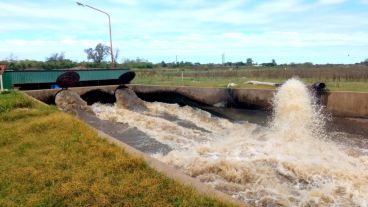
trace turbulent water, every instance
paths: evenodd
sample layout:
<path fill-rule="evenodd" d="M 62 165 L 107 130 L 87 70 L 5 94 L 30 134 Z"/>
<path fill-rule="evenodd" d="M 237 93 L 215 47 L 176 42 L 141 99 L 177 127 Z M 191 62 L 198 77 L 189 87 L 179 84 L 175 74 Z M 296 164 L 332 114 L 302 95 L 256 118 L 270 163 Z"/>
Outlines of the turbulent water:
<path fill-rule="evenodd" d="M 298 80 L 292 78 L 280 88 L 274 98 L 274 115 L 267 128 L 249 123 L 234 123 L 227 120 L 215 117 L 204 111 L 186 106 L 182 107 L 175 104 L 153 103 L 147 103 L 148 110 L 141 112 L 136 112 L 110 105 L 95 104 L 91 107 L 100 119 L 126 123 L 139 129 L 158 141 L 168 145 L 175 150 L 167 154 L 153 154 L 157 159 L 174 166 L 191 176 L 250 205 L 261 206 L 368 206 L 368 156 L 364 149 L 350 147 L 331 141 L 323 130 L 324 118 L 304 84 Z"/>

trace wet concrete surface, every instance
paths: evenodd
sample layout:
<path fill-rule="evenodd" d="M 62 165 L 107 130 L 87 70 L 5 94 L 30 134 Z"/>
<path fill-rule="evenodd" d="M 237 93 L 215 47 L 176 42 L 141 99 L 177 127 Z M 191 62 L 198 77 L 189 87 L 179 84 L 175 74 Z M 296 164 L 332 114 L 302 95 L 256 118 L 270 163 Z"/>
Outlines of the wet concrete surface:
<path fill-rule="evenodd" d="M 355 119 L 339 117 L 334 117 L 332 121 L 327 126 L 327 128 L 329 128 L 334 131 L 338 131 L 347 133 L 352 134 L 360 135 L 366 137 L 368 140 L 368 119 L 360 118 L 362 119 L 354 118 Z"/>
<path fill-rule="evenodd" d="M 203 128 L 199 127 L 193 123 L 192 122 L 180 119 L 177 116 L 166 113 L 163 113 L 163 114 L 156 116 L 162 118 L 175 123 L 182 127 L 187 128 L 198 130 L 204 132 L 209 133 L 211 132 Z"/>
<path fill-rule="evenodd" d="M 149 137 L 143 132 L 137 129 L 138 128 L 131 127 L 127 124 L 118 123 L 111 121 L 101 120 L 95 116 L 90 114 L 83 111 L 78 111 L 76 116 L 83 121 L 93 127 L 121 141 L 128 145 L 133 147 L 145 153 L 149 154 L 153 154 L 160 153 L 165 155 L 171 151 L 172 149 L 168 146 L 159 142 L 154 139 Z"/>
<path fill-rule="evenodd" d="M 207 111 L 212 114 L 219 117 L 227 119 L 233 122 L 243 122 L 245 121 L 263 126 L 266 126 L 270 120 L 272 113 L 271 111 L 260 110 L 242 109 L 234 108 L 212 107 L 199 107 L 203 110 Z"/>
<path fill-rule="evenodd" d="M 328 134 L 329 139 L 341 144 L 358 148 L 363 149 L 368 149 L 368 119 L 354 119 L 338 117 L 333 117 L 332 121 L 328 122 L 326 126 L 326 130 Z"/>

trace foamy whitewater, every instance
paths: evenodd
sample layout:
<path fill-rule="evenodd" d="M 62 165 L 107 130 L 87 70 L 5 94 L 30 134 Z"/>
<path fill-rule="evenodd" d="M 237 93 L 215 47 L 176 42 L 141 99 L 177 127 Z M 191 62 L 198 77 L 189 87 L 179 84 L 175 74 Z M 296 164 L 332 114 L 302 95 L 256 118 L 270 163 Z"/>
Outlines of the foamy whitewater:
<path fill-rule="evenodd" d="M 151 155 L 168 164 L 176 167 L 185 173 L 199 180 L 248 204 L 258 206 L 368 206 L 368 157 L 364 149 L 355 148 L 339 144 L 328 139 L 323 129 L 324 119 L 304 84 L 296 79 L 291 79 L 280 87 L 274 99 L 274 116 L 268 127 L 262 127 L 258 125 L 249 123 L 233 123 L 227 120 L 215 117 L 204 111 L 190 107 L 181 107 L 175 104 L 153 103 L 147 103 L 148 111 L 142 112 L 136 112 L 118 108 L 112 105 L 93 104 L 92 108 L 100 119 L 125 123 L 137 128 L 158 141 L 175 149 L 166 155 L 158 154 Z M 187 128 L 177 123 L 181 120 L 193 123 L 197 127 Z M 168 116 L 175 116 L 177 121 L 170 121 L 164 118 Z"/>

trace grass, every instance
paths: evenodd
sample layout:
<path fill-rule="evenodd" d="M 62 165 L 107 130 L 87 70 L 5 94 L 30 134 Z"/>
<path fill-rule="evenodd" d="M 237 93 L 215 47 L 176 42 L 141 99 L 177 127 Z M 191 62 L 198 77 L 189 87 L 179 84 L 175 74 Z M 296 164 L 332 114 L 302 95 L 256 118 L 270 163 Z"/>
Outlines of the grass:
<path fill-rule="evenodd" d="M 97 136 L 96 132 L 82 122 L 67 114 L 60 112 L 53 107 L 46 106 L 30 99 L 22 94 L 15 92 L 9 92 L 0 96 L 0 206 L 229 206 L 231 205 L 199 194 L 192 189 L 177 183 L 150 168 L 142 159 L 130 156 L 117 146 L 108 143 Z"/>
<path fill-rule="evenodd" d="M 238 85 L 234 88 L 246 88 L 269 89 L 274 89 L 275 87 L 270 86 L 246 84 L 245 82 L 253 80 L 254 81 L 264 81 L 268 82 L 281 83 L 285 82 L 288 78 L 293 77 L 293 73 L 291 72 L 287 74 L 275 75 L 275 70 L 251 71 L 244 69 L 238 71 L 210 70 L 206 71 L 202 70 L 194 71 L 196 70 L 187 70 L 183 71 L 183 80 L 182 77 L 182 71 L 172 69 L 174 70 L 148 71 L 136 71 L 137 75 L 133 82 L 136 84 L 161 85 L 187 86 L 206 87 L 226 87 L 230 83 L 235 83 Z M 327 88 L 331 91 L 343 91 L 368 92 L 368 79 L 365 78 L 368 73 L 368 69 L 361 70 L 364 77 L 359 79 L 358 75 L 354 73 L 355 76 L 349 75 L 349 72 L 344 73 L 339 70 L 338 75 L 344 75 L 349 78 L 338 78 L 331 73 L 332 69 L 325 69 L 325 71 L 314 71 L 301 69 L 301 71 L 294 72 L 307 84 L 311 84 L 317 82 L 324 82 L 327 84 Z M 279 73 L 286 73 L 282 69 Z"/>

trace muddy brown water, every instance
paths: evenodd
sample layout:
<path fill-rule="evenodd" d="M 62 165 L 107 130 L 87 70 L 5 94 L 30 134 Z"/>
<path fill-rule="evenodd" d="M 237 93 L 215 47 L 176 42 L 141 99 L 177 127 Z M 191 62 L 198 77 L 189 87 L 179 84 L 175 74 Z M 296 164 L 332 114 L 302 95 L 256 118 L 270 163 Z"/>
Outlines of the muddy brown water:
<path fill-rule="evenodd" d="M 368 206 L 368 130 L 363 121 L 329 117 L 317 106 L 313 105 L 313 99 L 303 84 L 297 80 L 289 80 L 278 92 L 274 101 L 273 112 L 241 109 L 218 108 L 205 106 L 198 108 L 158 102 L 147 103 L 147 111 L 132 111 L 128 109 L 120 108 L 113 104 L 93 104 L 92 108 L 97 117 L 80 113 L 79 117 L 100 130 L 164 162 L 177 168 L 188 175 L 198 179 L 205 184 L 226 193 L 247 204 L 257 206 Z"/>

